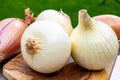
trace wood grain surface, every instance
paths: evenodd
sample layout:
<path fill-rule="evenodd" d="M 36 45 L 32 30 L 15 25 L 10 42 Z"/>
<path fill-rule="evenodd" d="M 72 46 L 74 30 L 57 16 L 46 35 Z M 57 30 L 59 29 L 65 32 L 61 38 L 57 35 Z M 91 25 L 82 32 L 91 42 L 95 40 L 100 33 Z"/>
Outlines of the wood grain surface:
<path fill-rule="evenodd" d="M 107 66 L 106 69 L 97 71 L 87 70 L 79 66 L 74 62 L 70 62 L 65 66 L 60 71 L 52 73 L 53 74 L 42 74 L 37 72 L 33 70 L 27 65 L 23 59 L 21 54 L 20 54 L 13 59 L 3 66 L 3 75 L 9 80 L 108 80 L 110 75 L 110 73 L 112 69 L 112 65 L 111 64 L 108 68 Z"/>

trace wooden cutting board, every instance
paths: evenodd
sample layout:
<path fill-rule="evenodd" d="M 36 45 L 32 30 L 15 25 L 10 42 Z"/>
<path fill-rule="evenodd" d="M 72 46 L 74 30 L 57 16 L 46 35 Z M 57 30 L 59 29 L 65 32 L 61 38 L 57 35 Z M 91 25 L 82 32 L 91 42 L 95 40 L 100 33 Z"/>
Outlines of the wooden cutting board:
<path fill-rule="evenodd" d="M 107 67 L 105 68 L 107 69 L 97 71 L 87 70 L 79 66 L 74 62 L 71 62 L 67 64 L 64 68 L 57 72 L 50 74 L 42 74 L 37 72 L 33 70 L 27 65 L 23 59 L 21 54 L 18 55 L 6 64 L 3 67 L 3 75 L 9 80 L 108 80 L 110 75 L 110 73 L 112 69 L 112 65 L 111 65 Z"/>

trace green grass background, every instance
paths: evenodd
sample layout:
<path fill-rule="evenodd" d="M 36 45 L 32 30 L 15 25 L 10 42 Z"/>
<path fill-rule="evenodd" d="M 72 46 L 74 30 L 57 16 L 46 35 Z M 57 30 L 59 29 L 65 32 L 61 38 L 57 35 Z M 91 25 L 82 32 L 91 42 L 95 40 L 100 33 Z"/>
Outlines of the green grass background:
<path fill-rule="evenodd" d="M 7 18 L 13 17 L 20 18 L 24 19 L 24 12 L 25 8 L 29 7 L 34 13 L 35 18 L 41 11 L 48 9 L 54 9 L 58 11 L 61 9 L 70 16 L 70 19 L 71 17 L 73 27 L 76 27 L 78 20 L 78 11 L 82 9 L 87 9 L 89 14 L 90 14 L 91 17 L 94 16 L 102 14 L 113 14 L 119 16 L 120 16 L 120 4 L 119 4 L 113 0 L 106 0 L 106 2 L 104 4 L 100 5 L 100 4 L 102 0 L 0 0 L 0 20 Z"/>

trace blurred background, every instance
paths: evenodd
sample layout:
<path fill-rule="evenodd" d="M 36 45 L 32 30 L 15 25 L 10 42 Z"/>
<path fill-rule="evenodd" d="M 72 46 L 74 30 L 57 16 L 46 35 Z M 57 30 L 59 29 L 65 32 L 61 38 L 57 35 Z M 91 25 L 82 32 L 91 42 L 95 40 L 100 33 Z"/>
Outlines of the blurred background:
<path fill-rule="evenodd" d="M 74 27 L 76 27 L 78 20 L 78 11 L 82 9 L 87 9 L 89 14 L 90 14 L 91 17 L 102 14 L 113 14 L 119 16 L 120 16 L 120 6 L 120 0 L 4 0 L 0 0 L 0 20 L 7 18 L 13 17 L 16 18 L 20 18 L 24 19 L 25 15 L 24 14 L 24 10 L 29 7 L 33 12 L 35 17 L 42 11 L 48 9 L 54 9 L 58 11 L 61 9 L 64 10 L 62 11 L 69 15 L 72 21 L 73 28 Z M 118 1 L 119 1 L 118 3 L 117 1 Z M 106 2 L 103 2 L 104 1 Z"/>

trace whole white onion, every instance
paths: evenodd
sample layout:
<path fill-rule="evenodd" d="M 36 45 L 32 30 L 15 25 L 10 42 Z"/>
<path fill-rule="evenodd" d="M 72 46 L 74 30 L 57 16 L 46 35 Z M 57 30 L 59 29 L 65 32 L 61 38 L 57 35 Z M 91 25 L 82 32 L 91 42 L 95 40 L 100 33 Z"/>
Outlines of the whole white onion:
<path fill-rule="evenodd" d="M 88 15 L 87 10 L 80 10 L 79 13 L 79 21 L 77 26 L 73 31 L 70 37 L 71 37 L 72 49 L 72 56 L 75 61 L 81 66 L 87 69 L 92 70 L 96 70 L 103 69 L 112 63 L 115 59 L 117 55 L 119 47 L 118 40 L 116 35 L 112 28 L 110 27 L 106 24 L 99 21 L 95 21 L 94 19 L 90 19 L 92 18 Z"/>
<path fill-rule="evenodd" d="M 36 20 L 49 20 L 54 21 L 61 25 L 61 28 L 62 26 L 64 30 L 65 29 L 68 34 L 69 35 L 70 35 L 73 29 L 71 22 L 71 21 L 70 17 L 61 10 L 59 13 L 58 11 L 51 9 L 47 9 L 49 10 L 45 10 L 40 13 L 37 17 Z"/>
<path fill-rule="evenodd" d="M 38 20 L 40 21 L 36 21 L 29 26 L 25 31 L 23 34 L 21 41 L 21 49 L 23 57 L 27 64 L 33 69 L 41 73 L 51 73 L 60 70 L 67 62 L 70 56 L 71 50 L 71 44 L 70 39 L 68 35 L 60 25 L 52 21 L 44 20 Z"/>

